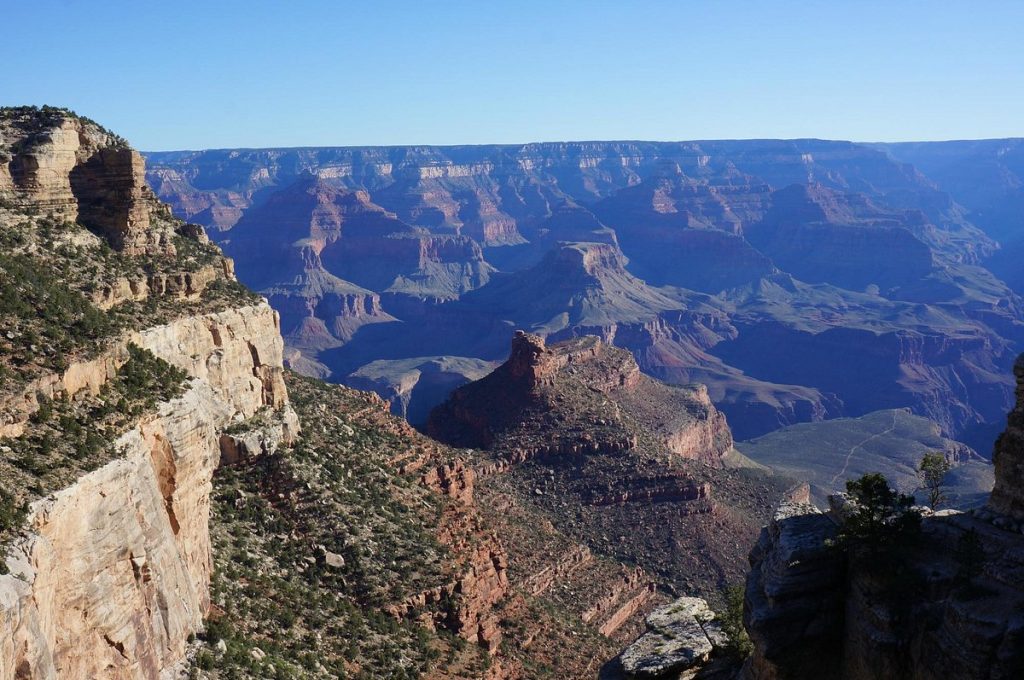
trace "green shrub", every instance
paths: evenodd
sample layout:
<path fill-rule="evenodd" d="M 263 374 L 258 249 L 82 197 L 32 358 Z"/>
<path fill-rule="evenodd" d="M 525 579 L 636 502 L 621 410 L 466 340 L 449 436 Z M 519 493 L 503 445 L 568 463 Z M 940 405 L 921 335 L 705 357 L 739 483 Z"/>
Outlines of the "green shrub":
<path fill-rule="evenodd" d="M 743 624 L 744 586 L 739 584 L 729 586 L 725 592 L 725 600 L 726 604 L 725 611 L 720 614 L 719 619 L 723 632 L 728 636 L 729 642 L 726 652 L 738 660 L 742 661 L 752 653 L 753 649 L 752 643 Z"/>
<path fill-rule="evenodd" d="M 855 511 L 845 520 L 839 537 L 848 544 L 866 549 L 870 553 L 883 552 L 897 544 L 906 545 L 920 534 L 920 514 L 912 509 L 914 497 L 897 492 L 891 488 L 886 478 L 881 473 L 869 473 L 856 480 L 849 480 L 846 485 L 848 493 L 855 504 Z"/>
<path fill-rule="evenodd" d="M 23 503 L 19 503 L 15 495 L 0 486 L 0 533 L 4 532 L 17 530 L 23 523 L 27 515 L 27 506 Z"/>
<path fill-rule="evenodd" d="M 215 666 L 215 660 L 213 655 L 209 650 L 203 649 L 198 654 L 195 662 L 198 668 L 202 670 L 212 670 Z"/>

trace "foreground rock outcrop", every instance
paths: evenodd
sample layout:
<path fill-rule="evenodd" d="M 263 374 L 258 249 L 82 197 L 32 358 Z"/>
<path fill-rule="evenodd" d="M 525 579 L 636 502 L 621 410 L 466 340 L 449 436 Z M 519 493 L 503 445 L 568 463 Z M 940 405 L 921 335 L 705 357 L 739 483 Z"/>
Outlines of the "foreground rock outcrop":
<path fill-rule="evenodd" d="M 916 541 L 891 548 L 899 551 L 897 560 L 881 570 L 870 552 L 844 548 L 835 541 L 849 515 L 845 502 L 835 498 L 828 515 L 811 506 L 806 495 L 782 506 L 750 554 L 751 570 L 746 583 L 745 624 L 756 649 L 746 666 L 744 677 L 761 680 L 812 678 L 841 678 L 845 680 L 891 677 L 937 680 L 941 678 L 990 679 L 1020 677 L 1024 672 L 1024 542 L 1018 505 L 1021 492 L 1019 432 L 1024 371 L 1017 362 L 1018 402 L 997 445 L 996 483 L 988 507 L 965 514 L 950 511 L 926 512 Z"/>
<path fill-rule="evenodd" d="M 996 442 L 993 459 L 997 479 L 987 506 L 995 513 L 1003 515 L 1024 524 L 1024 355 L 1014 365 L 1014 372 L 1017 379 L 1017 404 L 1009 415 L 1006 429 Z"/>

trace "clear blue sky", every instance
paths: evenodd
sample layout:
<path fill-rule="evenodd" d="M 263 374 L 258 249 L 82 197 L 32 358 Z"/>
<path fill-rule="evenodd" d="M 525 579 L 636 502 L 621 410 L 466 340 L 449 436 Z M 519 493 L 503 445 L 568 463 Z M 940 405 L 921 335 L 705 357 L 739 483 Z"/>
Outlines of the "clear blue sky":
<path fill-rule="evenodd" d="M 292 1 L 6 0 L 2 12 L 3 64 L 0 68 L 0 104 L 61 104 L 96 119 L 146 150 L 255 146 L 484 143 L 595 139 L 675 140 L 708 138 L 813 137 L 877 141 L 1024 136 L 1024 1 L 735 0 L 603 1 L 544 0 Z"/>

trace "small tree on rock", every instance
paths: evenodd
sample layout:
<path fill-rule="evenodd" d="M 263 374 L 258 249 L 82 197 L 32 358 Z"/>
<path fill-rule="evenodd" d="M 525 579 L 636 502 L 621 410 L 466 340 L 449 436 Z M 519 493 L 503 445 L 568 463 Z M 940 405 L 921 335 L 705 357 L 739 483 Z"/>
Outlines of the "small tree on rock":
<path fill-rule="evenodd" d="M 847 493 L 855 504 L 855 510 L 844 523 L 840 536 L 844 542 L 861 546 L 873 553 L 914 537 L 920 531 L 920 515 L 912 509 L 914 498 L 898 492 L 891 488 L 887 479 L 881 473 L 869 473 L 858 479 L 846 481 Z"/>
<path fill-rule="evenodd" d="M 921 515 L 913 507 L 915 498 L 898 492 L 890 487 L 887 479 L 879 473 L 872 473 L 847 482 L 847 491 L 853 503 L 852 511 L 844 520 L 839 533 L 839 545 L 844 546 L 850 559 L 857 561 L 862 569 L 876 578 L 879 588 L 878 594 L 888 603 L 892 615 L 898 619 L 911 615 L 910 605 L 921 586 L 921 576 L 913 566 L 911 557 L 921 533 Z"/>
<path fill-rule="evenodd" d="M 922 485 L 927 491 L 930 506 L 935 510 L 943 502 L 947 500 L 947 494 L 944 487 L 944 479 L 952 466 L 942 452 L 928 452 L 922 458 L 918 467 L 918 475 Z"/>

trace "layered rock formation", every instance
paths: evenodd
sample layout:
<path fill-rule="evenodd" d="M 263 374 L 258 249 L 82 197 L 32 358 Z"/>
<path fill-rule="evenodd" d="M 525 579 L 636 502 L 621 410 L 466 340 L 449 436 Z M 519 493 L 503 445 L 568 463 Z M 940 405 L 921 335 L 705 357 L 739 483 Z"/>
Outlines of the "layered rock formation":
<path fill-rule="evenodd" d="M 934 266 L 932 251 L 924 241 L 935 233 L 920 212 L 881 210 L 860 194 L 844 194 L 815 185 L 792 185 L 771 194 L 771 206 L 762 219 L 745 231 L 746 239 L 780 268 L 809 283 L 824 282 L 852 290 L 863 290 L 871 284 L 885 291 L 916 281 L 928 275 Z M 894 261 L 900 261 L 900 267 L 891 266 Z"/>
<path fill-rule="evenodd" d="M 471 238 L 449 234 L 435 234 L 410 226 L 371 201 L 368 192 L 341 189 L 311 175 L 305 175 L 248 212 L 231 231 L 225 249 L 240 263 L 243 281 L 258 289 L 288 280 L 295 269 L 293 248 L 312 249 L 328 272 L 340 278 L 379 292 L 391 292 L 423 297 L 446 298 L 455 297 L 486 282 L 490 269 L 483 261 L 480 249 Z"/>
<path fill-rule="evenodd" d="M 686 177 L 696 179 L 678 190 L 651 192 L 664 212 L 688 212 L 710 222 L 734 224 L 757 213 L 757 200 L 750 201 L 744 184 L 779 187 L 816 180 L 831 188 L 874 193 L 892 202 L 915 203 L 942 229 L 966 236 L 973 235 L 958 207 L 911 168 L 893 161 L 883 152 L 852 143 L 815 140 L 759 140 L 696 142 L 592 142 L 463 147 L 390 147 L 232 150 L 150 153 L 153 180 L 174 207 L 190 217 L 210 215 L 219 208 L 219 224 L 230 229 L 232 210 L 250 206 L 255 194 L 268 186 L 284 186 L 305 171 L 350 187 L 365 187 L 384 206 L 412 224 L 464 230 L 488 244 L 516 242 L 520 234 L 533 239 L 537 228 L 566 197 L 585 206 L 648 179 Z M 687 192 L 697 200 L 683 200 L 684 209 L 676 205 Z M 742 208 L 731 196 L 737 193 L 744 196 Z"/>
<path fill-rule="evenodd" d="M 900 552 L 895 568 L 878 570 L 871 555 L 855 549 L 839 549 L 831 543 L 850 516 L 847 503 L 836 499 L 829 514 L 822 514 L 802 497 L 781 508 L 750 555 L 752 569 L 746 585 L 745 623 L 756 649 L 745 669 L 745 678 L 874 678 L 878 677 L 947 678 L 1009 678 L 1024 673 L 1024 541 L 1017 502 L 1021 480 L 1014 467 L 1018 462 L 1019 399 L 997 448 L 996 486 L 987 508 L 968 514 L 949 512 L 926 514 L 921 523 L 921 536 L 916 542 L 889 548 Z M 1019 395 L 1024 381 L 1024 371 L 1017 370 Z"/>
<path fill-rule="evenodd" d="M 1021 139 L 994 139 L 933 143 L 906 143 L 875 145 L 903 163 L 912 163 L 967 210 L 967 217 L 990 237 L 1000 242 L 1001 248 L 985 260 L 985 266 L 1019 293 L 1024 292 L 1024 273 L 1019 266 L 1024 248 L 1024 237 L 1021 229 L 1024 224 L 1024 186 L 1021 162 L 1024 144 Z"/>
<path fill-rule="evenodd" d="M 7 109 L 0 113 L 0 139 L 9 158 L 0 186 L 5 202 L 0 220 L 7 262 L 29 262 L 54 279 L 41 302 L 40 318 L 55 313 L 60 300 L 81 300 L 77 313 L 90 316 L 105 331 L 84 348 L 86 336 L 61 339 L 71 349 L 58 362 L 46 360 L 22 370 L 2 394 L 5 472 L 4 492 L 30 502 L 22 526 L 3 526 L 6 540 L 0 552 L 0 676 L 24 679 L 78 677 L 159 678 L 185 658 L 187 640 L 200 630 L 210 607 L 211 545 L 209 528 L 211 477 L 221 458 L 220 431 L 259 412 L 278 423 L 271 446 L 294 439 L 298 428 L 284 385 L 278 314 L 265 303 L 235 292 L 231 264 L 203 245 L 201 231 L 177 225 L 144 185 L 142 156 L 94 123 L 59 109 Z M 54 404 L 102 403 L 135 355 L 178 368 L 188 381 L 180 395 L 160 402 L 153 395 L 150 408 L 131 405 L 126 398 L 108 408 L 127 410 L 128 427 L 105 445 L 109 452 L 96 469 L 86 470 L 64 488 L 51 488 L 54 476 L 11 455 L 12 450 L 31 450 L 31 440 Z M 92 285 L 114 282 L 92 290 L 95 307 L 79 293 L 79 276 L 63 278 L 68 259 L 95 251 L 102 265 L 92 264 Z M 141 299 L 149 305 L 128 318 L 138 325 L 120 329 L 102 316 L 120 314 Z M 105 256 L 97 238 L 67 225 L 54 234 L 56 220 L 78 221 L 121 253 Z M 9 319 L 7 342 L 38 321 L 30 317 Z M 74 437 L 75 417 L 66 415 L 53 426 Z M 15 268 L 4 272 L 16 286 L 32 286 Z M 28 488 L 6 488 L 8 481 L 36 475 Z M 136 265 L 146 271 L 142 280 L 132 279 Z M 71 336 L 78 330 L 71 324 L 57 331 Z M 50 257 L 61 241 L 66 254 Z"/>
<path fill-rule="evenodd" d="M 786 677 L 791 678 L 838 677 L 840 660 L 836 653 L 843 635 L 843 595 L 844 562 L 841 554 L 829 547 L 837 534 L 836 523 L 810 503 L 809 489 L 805 487 L 782 503 L 750 553 L 751 567 L 746 586 L 744 624 L 757 650 L 747 668 L 749 677 Z"/>
<path fill-rule="evenodd" d="M 305 240 L 294 243 L 289 255 L 292 276 L 266 288 L 262 292 L 281 315 L 282 332 L 288 345 L 288 362 L 290 367 L 311 376 L 326 377 L 331 373 L 330 368 L 319 362 L 321 351 L 345 344 L 365 325 L 395 321 L 394 317 L 384 311 L 379 294 L 333 276 L 324 268 L 315 244 Z"/>
<path fill-rule="evenodd" d="M 146 183 L 144 159 L 122 140 L 91 121 L 56 110 L 25 109 L 6 109 L 0 125 L 0 138 L 4 146 L 16 151 L 0 174 L 0 193 L 13 196 L 17 204 L 28 206 L 43 213 L 52 213 L 70 221 L 78 222 L 106 238 L 114 248 L 131 253 L 152 253 L 170 250 L 166 234 L 150 229 L 150 215 L 155 210 L 167 212 L 158 202 Z"/>
<path fill-rule="evenodd" d="M 454 391 L 448 401 L 431 414 L 427 430 L 434 436 L 457 445 L 487 447 L 514 461 L 573 454 L 623 452 L 636 448 L 642 439 L 673 455 L 719 467 L 723 456 L 732 450 L 732 438 L 724 418 L 712 405 L 705 390 L 669 387 L 644 376 L 629 353 L 610 346 L 592 336 L 547 347 L 541 338 L 518 330 L 513 340 L 508 360 L 485 378 Z M 550 426 L 553 413 L 559 424 Z"/>
<path fill-rule="evenodd" d="M 1024 307 L 1010 288 L 978 264 L 996 252 L 996 244 L 969 221 L 969 213 L 919 172 L 880 150 L 847 142 L 757 140 L 744 142 L 578 143 L 507 146 L 214 151 L 155 154 L 154 180 L 181 213 L 224 231 L 221 238 L 242 240 L 259 215 L 279 214 L 276 224 L 289 225 L 287 205 L 309 206 L 309 185 L 318 196 L 358 194 L 408 228 L 384 246 L 371 239 L 349 253 L 342 238 L 322 253 L 328 272 L 380 294 L 384 311 L 405 323 L 367 328 L 308 363 L 308 370 L 343 381 L 369 363 L 449 354 L 489 361 L 502 359 L 509 326 L 525 328 L 553 340 L 591 333 L 634 352 L 642 371 L 671 383 L 706 383 L 713 400 L 728 416 L 742 439 L 792 424 L 906 406 L 941 425 L 944 435 L 965 441 L 984 453 L 1013 397 L 1005 372 L 1024 343 Z M 860 371 L 842 371 L 856 362 L 832 362 L 836 354 L 856 353 Z M 1012 176 L 1012 151 L 1008 160 L 990 162 Z M 965 191 L 980 216 L 984 197 Z M 781 354 L 767 362 L 761 349 L 769 344 Z M 426 241 L 407 230 L 423 229 L 438 240 Z M 252 271 L 268 272 L 275 266 L 265 260 Z M 1000 273 L 1014 272 L 1012 253 Z M 492 277 L 484 261 L 506 272 Z M 804 357 L 815 370 L 801 370 Z"/>

